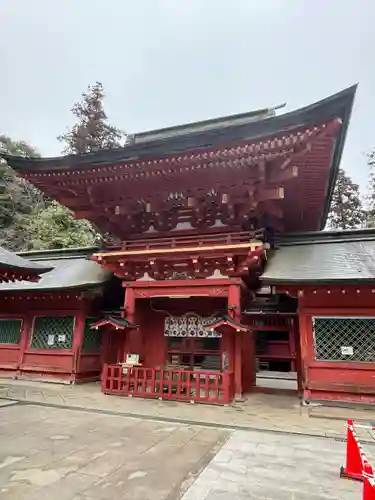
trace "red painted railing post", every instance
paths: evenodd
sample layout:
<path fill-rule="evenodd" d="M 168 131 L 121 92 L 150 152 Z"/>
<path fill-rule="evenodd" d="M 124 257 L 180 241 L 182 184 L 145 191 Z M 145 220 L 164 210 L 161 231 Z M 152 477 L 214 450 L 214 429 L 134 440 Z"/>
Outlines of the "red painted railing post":
<path fill-rule="evenodd" d="M 101 381 L 101 389 L 104 394 L 106 391 L 108 375 L 108 365 L 106 364 L 104 364 L 102 368 Z"/>
<path fill-rule="evenodd" d="M 234 376 L 232 372 L 222 372 L 199 370 L 188 370 L 167 368 L 123 367 L 119 365 L 104 365 L 102 373 L 102 391 L 108 394 L 126 396 L 159 398 L 184 401 L 208 402 L 216 404 L 229 404 L 233 398 L 234 386 L 233 380 Z"/>
<path fill-rule="evenodd" d="M 223 402 L 224 404 L 228 404 L 229 402 L 229 376 L 228 372 L 223 372 L 222 377 L 222 384 L 223 398 Z M 218 389 L 218 393 L 220 390 L 221 389 Z"/>

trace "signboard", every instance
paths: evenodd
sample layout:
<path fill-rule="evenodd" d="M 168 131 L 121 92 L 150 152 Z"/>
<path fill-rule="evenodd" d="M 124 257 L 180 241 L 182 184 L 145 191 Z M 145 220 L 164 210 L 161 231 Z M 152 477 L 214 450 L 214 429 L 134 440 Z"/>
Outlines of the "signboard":
<path fill-rule="evenodd" d="M 132 365 L 137 364 L 139 364 L 139 355 L 137 354 L 127 354 L 126 357 L 126 364 Z"/>
<path fill-rule="evenodd" d="M 344 356 L 352 356 L 353 354 L 353 347 L 351 346 L 341 346 L 341 355 Z"/>

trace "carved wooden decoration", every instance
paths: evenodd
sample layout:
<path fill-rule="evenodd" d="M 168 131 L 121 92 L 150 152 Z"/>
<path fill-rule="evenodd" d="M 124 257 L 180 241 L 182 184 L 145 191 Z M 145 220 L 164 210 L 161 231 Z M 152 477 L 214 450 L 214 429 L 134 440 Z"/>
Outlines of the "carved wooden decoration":
<path fill-rule="evenodd" d="M 184 246 L 177 240 L 158 241 L 157 247 L 149 248 L 150 242 L 145 242 L 144 247 L 138 244 L 137 248 L 112 252 L 95 254 L 92 258 L 120 278 L 127 281 L 142 280 L 142 281 L 180 279 L 203 279 L 217 276 L 226 277 L 233 277 L 246 276 L 251 268 L 261 267 L 265 256 L 265 251 L 269 246 L 260 232 L 259 234 L 264 240 L 253 241 L 246 239 L 246 234 L 250 236 L 253 233 L 240 233 L 237 242 L 232 242 L 236 237 L 234 236 L 223 244 L 222 240 L 202 238 L 190 239 L 190 245 L 186 246 L 188 242 L 184 238 L 182 242 Z"/>
<path fill-rule="evenodd" d="M 224 148 L 210 148 L 146 160 L 133 160 L 113 165 L 99 165 L 76 171 L 56 171 L 45 173 L 30 172 L 22 174 L 28 179 L 72 210 L 77 218 L 88 218 L 102 231 L 110 233 L 121 240 L 154 232 L 164 234 L 181 226 L 186 230 L 198 230 L 202 231 L 222 225 L 238 229 L 249 227 L 248 220 L 252 220 L 251 226 L 260 226 L 259 220 L 272 209 L 271 219 L 277 229 L 283 229 L 284 189 L 293 182 L 297 191 L 299 179 L 306 167 L 306 160 L 312 152 L 315 144 L 319 144 L 319 151 L 331 152 L 332 140 L 342 123 L 336 119 L 320 125 L 302 128 L 248 143 L 235 144 Z"/>

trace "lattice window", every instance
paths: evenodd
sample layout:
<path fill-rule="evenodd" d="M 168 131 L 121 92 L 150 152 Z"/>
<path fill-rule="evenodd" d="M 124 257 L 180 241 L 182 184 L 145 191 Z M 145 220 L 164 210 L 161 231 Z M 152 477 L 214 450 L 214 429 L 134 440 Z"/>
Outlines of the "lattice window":
<path fill-rule="evenodd" d="M 100 350 L 101 344 L 101 330 L 91 329 L 91 325 L 99 320 L 96 318 L 86 318 L 85 325 L 84 333 L 83 350 L 86 351 L 96 351 Z"/>
<path fill-rule="evenodd" d="M 75 325 L 74 317 L 70 316 L 54 316 L 52 317 L 34 317 L 33 334 L 31 344 L 31 348 L 42 349 L 72 349 L 74 327 Z"/>
<path fill-rule="evenodd" d="M 313 317 L 313 324 L 315 351 L 315 356 L 316 360 L 327 361 L 361 362 L 375 362 L 375 317 Z"/>
<path fill-rule="evenodd" d="M 168 337 L 213 337 L 217 338 L 221 337 L 221 332 L 212 331 L 205 329 L 205 326 L 213 323 L 220 318 L 208 317 L 203 317 L 196 315 L 191 315 L 176 316 L 169 316 L 165 318 L 164 335 Z"/>
<path fill-rule="evenodd" d="M 19 344 L 21 337 L 22 319 L 0 319 L 0 344 Z"/>

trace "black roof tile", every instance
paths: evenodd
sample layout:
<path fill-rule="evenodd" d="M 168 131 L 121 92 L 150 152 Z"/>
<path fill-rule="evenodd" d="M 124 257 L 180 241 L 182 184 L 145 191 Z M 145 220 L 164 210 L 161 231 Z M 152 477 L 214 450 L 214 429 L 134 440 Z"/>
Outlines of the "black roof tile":
<path fill-rule="evenodd" d="M 265 284 L 278 284 L 282 283 L 289 284 L 340 283 L 375 282 L 375 229 L 368 230 L 310 233 L 283 236 L 278 243 L 278 248 L 271 253 L 264 272 L 260 279 Z"/>

